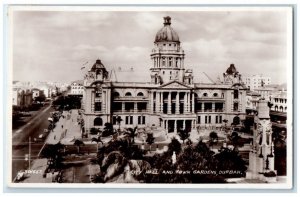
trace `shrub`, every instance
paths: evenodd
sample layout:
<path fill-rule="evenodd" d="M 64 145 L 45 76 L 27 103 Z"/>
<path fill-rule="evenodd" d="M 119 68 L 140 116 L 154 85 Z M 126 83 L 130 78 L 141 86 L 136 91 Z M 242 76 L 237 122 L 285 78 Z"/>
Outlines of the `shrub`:
<path fill-rule="evenodd" d="M 274 171 L 271 171 L 264 173 L 264 176 L 267 177 L 276 177 L 277 176 L 275 172 Z"/>

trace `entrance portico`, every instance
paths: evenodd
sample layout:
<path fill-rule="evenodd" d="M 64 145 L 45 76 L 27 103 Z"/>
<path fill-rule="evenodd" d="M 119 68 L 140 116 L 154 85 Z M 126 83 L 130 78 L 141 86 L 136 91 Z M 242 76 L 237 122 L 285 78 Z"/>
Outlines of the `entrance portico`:
<path fill-rule="evenodd" d="M 175 134 L 180 129 L 185 129 L 190 130 L 195 128 L 196 123 L 195 119 L 163 119 L 163 128 L 170 133 L 174 132 Z"/>

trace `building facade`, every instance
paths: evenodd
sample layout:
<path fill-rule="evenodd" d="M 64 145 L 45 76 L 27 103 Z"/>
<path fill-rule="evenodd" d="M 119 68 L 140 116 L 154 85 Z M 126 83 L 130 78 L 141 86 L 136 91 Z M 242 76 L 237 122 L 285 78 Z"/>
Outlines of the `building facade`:
<path fill-rule="evenodd" d="M 69 94 L 69 95 L 73 95 L 82 96 L 84 91 L 83 82 L 83 80 L 78 80 L 71 83 L 71 88 Z"/>
<path fill-rule="evenodd" d="M 264 87 L 266 85 L 270 85 L 271 83 L 271 78 L 266 76 L 260 75 L 256 74 L 258 75 L 246 76 L 243 81 L 245 82 L 246 86 L 247 87 L 251 89 L 249 90 L 254 90 L 260 88 L 260 87 Z"/>
<path fill-rule="evenodd" d="M 192 69 L 187 69 L 184 62 L 185 54 L 180 42 L 179 37 L 171 26 L 171 17 L 164 17 L 164 25 L 157 33 L 154 42 L 154 47 L 150 55 L 152 62 L 150 70 L 151 81 L 138 83 L 124 82 L 112 82 L 105 67 L 99 59 L 85 75 L 83 84 L 84 88 L 82 103 L 82 113 L 84 121 L 84 128 L 85 132 L 89 132 L 91 128 L 102 128 L 106 122 L 112 122 L 117 128 L 119 123 L 121 128 L 132 127 L 136 126 L 141 127 L 148 127 L 155 126 L 170 133 L 175 133 L 180 129 L 186 129 L 190 130 L 208 126 L 221 127 L 225 119 L 231 124 L 234 118 L 245 119 L 246 104 L 246 87 L 241 80 L 241 76 L 232 63 L 223 74 L 223 81 L 216 83 L 194 83 L 194 77 Z M 118 117 L 121 117 L 122 121 L 117 123 Z"/>

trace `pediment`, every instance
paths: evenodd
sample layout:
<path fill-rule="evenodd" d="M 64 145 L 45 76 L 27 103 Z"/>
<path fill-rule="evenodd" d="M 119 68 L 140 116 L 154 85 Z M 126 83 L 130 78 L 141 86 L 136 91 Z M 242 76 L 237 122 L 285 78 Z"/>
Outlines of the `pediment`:
<path fill-rule="evenodd" d="M 190 89 L 192 88 L 184 84 L 177 81 L 171 81 L 171 82 L 161 85 L 160 88 L 167 89 Z"/>

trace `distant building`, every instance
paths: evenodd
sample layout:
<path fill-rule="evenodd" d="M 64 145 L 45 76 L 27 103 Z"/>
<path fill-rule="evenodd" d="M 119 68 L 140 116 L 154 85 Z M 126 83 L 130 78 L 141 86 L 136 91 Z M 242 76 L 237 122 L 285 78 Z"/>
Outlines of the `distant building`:
<path fill-rule="evenodd" d="M 271 103 L 273 104 L 271 110 L 276 111 L 283 112 L 287 112 L 287 92 L 285 90 L 282 90 L 274 92 L 271 96 Z"/>
<path fill-rule="evenodd" d="M 71 83 L 71 88 L 69 94 L 70 95 L 75 95 L 82 96 L 83 94 L 84 88 L 83 84 L 83 80 L 78 80 Z"/>
<path fill-rule="evenodd" d="M 35 88 L 33 88 L 32 91 L 32 98 L 35 99 L 37 97 L 44 95 L 44 92 L 42 90 Z"/>
<path fill-rule="evenodd" d="M 254 90 L 258 88 L 263 87 L 267 85 L 270 85 L 271 83 L 271 79 L 272 78 L 261 75 L 254 75 L 250 76 L 246 76 L 243 81 L 244 81 L 246 86 L 251 90 Z"/>
<path fill-rule="evenodd" d="M 32 97 L 33 92 L 31 90 L 27 89 L 13 88 L 12 97 L 12 105 L 17 107 L 21 109 L 25 109 L 31 106 L 33 99 L 33 95 Z"/>

